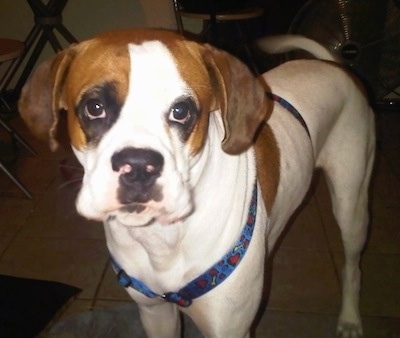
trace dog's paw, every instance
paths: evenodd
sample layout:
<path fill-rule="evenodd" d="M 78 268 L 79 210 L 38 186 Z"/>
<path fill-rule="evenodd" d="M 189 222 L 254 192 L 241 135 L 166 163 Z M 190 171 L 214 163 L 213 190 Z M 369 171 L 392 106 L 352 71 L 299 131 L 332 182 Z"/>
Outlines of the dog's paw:
<path fill-rule="evenodd" d="M 360 322 L 351 322 L 342 320 L 338 322 L 337 333 L 337 337 L 340 338 L 362 338 L 363 336 L 363 332 L 362 327 Z"/>

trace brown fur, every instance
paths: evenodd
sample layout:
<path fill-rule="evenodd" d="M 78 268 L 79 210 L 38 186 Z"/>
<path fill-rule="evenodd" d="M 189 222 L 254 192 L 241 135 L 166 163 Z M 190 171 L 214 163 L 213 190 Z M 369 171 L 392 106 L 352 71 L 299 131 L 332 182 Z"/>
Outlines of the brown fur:
<path fill-rule="evenodd" d="M 257 170 L 257 177 L 260 184 L 265 205 L 268 213 L 271 213 L 277 192 L 280 178 L 280 168 L 279 164 L 280 160 L 280 152 L 274 135 L 269 125 L 266 122 L 261 128 L 255 143 L 256 162 Z"/>

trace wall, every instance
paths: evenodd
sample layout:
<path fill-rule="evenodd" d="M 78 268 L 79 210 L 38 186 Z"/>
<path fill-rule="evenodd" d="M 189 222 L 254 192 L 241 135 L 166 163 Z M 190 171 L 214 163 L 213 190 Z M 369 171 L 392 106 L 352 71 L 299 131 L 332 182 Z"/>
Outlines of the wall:
<path fill-rule="evenodd" d="M 175 22 L 171 0 L 69 0 L 63 13 L 63 19 L 64 23 L 75 36 L 79 40 L 85 39 L 103 31 L 117 28 L 138 27 L 152 27 L 175 28 Z M 26 0 L 0 0 L 0 36 L 6 36 L 22 39 L 27 35 L 34 22 L 33 14 Z"/>

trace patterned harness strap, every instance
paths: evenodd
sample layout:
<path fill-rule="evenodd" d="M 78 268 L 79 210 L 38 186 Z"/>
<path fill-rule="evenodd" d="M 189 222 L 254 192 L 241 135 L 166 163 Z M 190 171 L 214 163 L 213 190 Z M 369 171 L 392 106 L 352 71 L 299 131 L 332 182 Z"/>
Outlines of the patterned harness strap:
<path fill-rule="evenodd" d="M 126 288 L 130 287 L 150 298 L 159 298 L 169 302 L 174 303 L 182 307 L 186 307 L 190 306 L 193 300 L 203 295 L 216 287 L 224 281 L 237 267 L 244 256 L 250 243 L 254 229 L 256 217 L 257 205 L 257 183 L 255 183 L 249 208 L 248 217 L 247 221 L 239 238 L 230 251 L 220 260 L 205 272 L 190 282 L 185 286 L 176 292 L 168 292 L 161 295 L 156 293 L 151 290 L 142 282 L 133 277 L 128 275 L 112 256 L 111 259 L 115 272 L 116 270 L 118 283 Z"/>
<path fill-rule="evenodd" d="M 292 114 L 302 125 L 305 129 L 309 137 L 311 138 L 311 136 L 309 130 L 305 121 L 302 116 L 296 108 L 287 101 L 281 97 L 277 95 L 270 92 L 266 92 L 266 96 L 274 101 L 278 103 Z"/>

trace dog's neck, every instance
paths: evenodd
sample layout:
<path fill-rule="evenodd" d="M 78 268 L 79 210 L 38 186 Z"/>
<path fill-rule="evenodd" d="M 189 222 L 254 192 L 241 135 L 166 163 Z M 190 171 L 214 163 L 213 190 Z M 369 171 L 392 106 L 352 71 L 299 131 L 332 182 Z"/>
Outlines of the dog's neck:
<path fill-rule="evenodd" d="M 209 267 L 210 262 L 220 259 L 237 239 L 246 222 L 248 205 L 250 201 L 255 179 L 255 163 L 253 151 L 249 150 L 241 155 L 233 156 L 227 154 L 222 151 L 220 144 L 224 136 L 221 119 L 217 117 L 210 117 L 210 123 L 207 141 L 202 152 L 194 161 L 191 170 L 191 179 L 196 212 L 190 215 L 185 219 L 174 224 L 164 225 L 155 222 L 145 227 L 127 227 L 120 224 L 115 220 L 110 221 L 105 227 L 110 252 L 124 268 L 129 273 L 133 272 L 137 278 L 142 278 L 137 271 L 146 271 L 149 275 L 149 269 L 153 269 L 153 273 L 161 275 L 171 269 L 172 266 L 182 266 L 182 269 L 173 269 L 182 272 L 181 280 L 189 280 Z M 170 285 L 171 290 L 177 285 Z M 212 144 L 218 142 L 218 147 Z M 225 201 L 219 204 L 215 201 Z M 217 246 L 211 243 L 218 243 Z"/>

